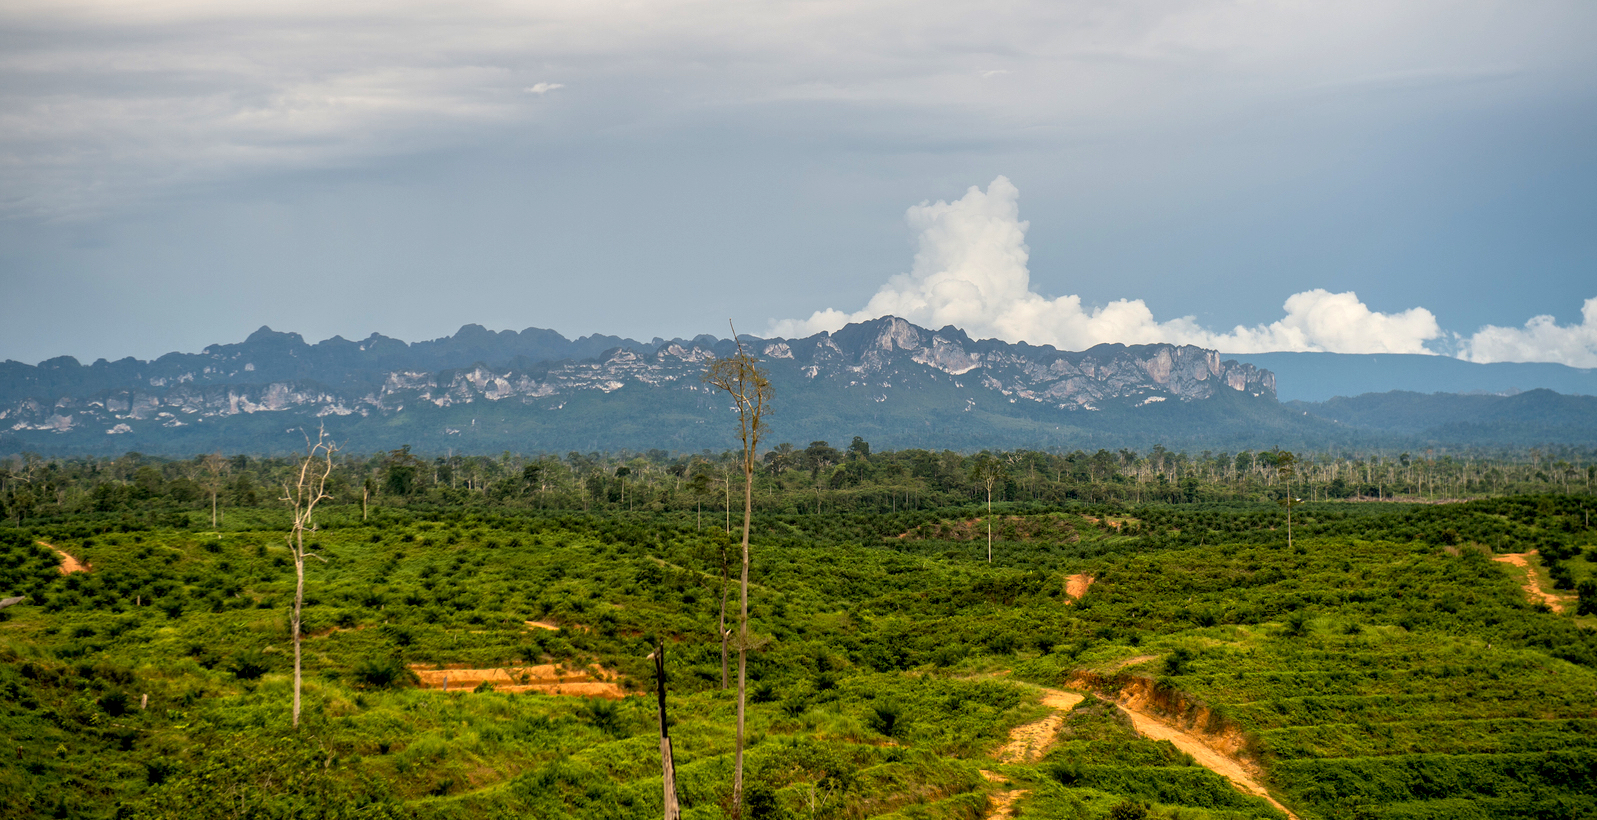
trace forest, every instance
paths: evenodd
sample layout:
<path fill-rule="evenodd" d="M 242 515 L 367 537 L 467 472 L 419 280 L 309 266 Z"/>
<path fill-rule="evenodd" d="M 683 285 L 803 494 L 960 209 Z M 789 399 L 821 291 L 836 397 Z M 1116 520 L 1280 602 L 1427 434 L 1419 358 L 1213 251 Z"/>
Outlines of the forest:
<path fill-rule="evenodd" d="M 305 530 L 302 713 L 294 714 L 295 507 L 282 499 L 298 459 L 212 454 L 185 460 L 16 458 L 5 464 L 0 555 L 0 718 L 9 751 L 0 770 L 0 814 L 19 817 L 460 818 L 482 816 L 632 818 L 663 814 L 659 703 L 666 703 L 681 816 L 695 818 L 1432 818 L 1597 816 L 1597 565 L 1590 452 L 1450 453 L 876 452 L 860 438 L 847 445 L 777 446 L 761 454 L 751 490 L 747 732 L 741 801 L 734 801 L 737 646 L 727 662 L 728 599 L 735 611 L 744 472 L 738 454 L 638 453 L 479 457 L 394 452 L 330 458 L 326 498 Z M 1237 765 L 1257 791 L 1223 773 L 1205 749 Z M 664 687 L 651 658 L 663 651 Z"/>
<path fill-rule="evenodd" d="M 1283 480 L 1277 466 L 1282 449 L 1187 453 L 1156 446 L 1147 451 L 987 451 L 875 450 L 859 436 L 844 446 L 816 440 L 801 448 L 785 442 L 764 450 L 755 465 L 753 505 L 763 513 L 888 512 L 957 506 L 988 497 L 982 471 L 996 478 L 990 492 L 995 502 L 1163 502 L 1175 504 L 1273 501 L 1288 488 L 1308 500 L 1355 499 L 1425 501 L 1472 499 L 1511 494 L 1591 494 L 1597 486 L 1597 450 L 1571 447 L 1483 452 L 1338 451 L 1294 453 L 1291 478 Z M 641 452 L 425 456 L 407 447 L 374 454 L 337 453 L 328 490 L 339 504 L 428 505 L 598 512 L 720 511 L 730 518 L 744 482 L 737 451 L 677 453 L 656 449 Z M 235 507 L 276 506 L 293 457 L 201 454 L 191 459 L 158 458 L 133 452 L 119 457 L 45 458 L 32 453 L 0 459 L 0 516 L 19 524 L 30 517 L 92 512 L 167 517 L 178 523 Z"/>

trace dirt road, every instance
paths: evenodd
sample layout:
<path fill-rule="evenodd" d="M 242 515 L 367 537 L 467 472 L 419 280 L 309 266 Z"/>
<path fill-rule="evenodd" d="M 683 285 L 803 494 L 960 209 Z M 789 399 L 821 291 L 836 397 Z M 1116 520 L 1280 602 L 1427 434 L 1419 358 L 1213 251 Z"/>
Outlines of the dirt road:
<path fill-rule="evenodd" d="M 60 572 L 64 575 L 76 572 L 84 572 L 89 570 L 89 566 L 78 561 L 78 559 L 48 543 L 39 540 L 38 544 L 54 551 L 60 555 L 62 559 L 60 566 Z"/>
<path fill-rule="evenodd" d="M 994 756 L 1003 763 L 1029 763 L 1039 760 L 1051 745 L 1064 719 L 1064 714 L 1083 700 L 1083 695 L 1056 689 L 1043 688 L 1041 703 L 1054 711 L 1039 721 L 1019 726 L 1011 731 L 1009 740 Z M 987 820 L 1001 820 L 1012 816 L 1015 805 L 1028 791 L 1023 789 L 1010 789 L 991 793 L 990 798 L 990 812 Z M 981 775 L 991 782 L 1008 785 L 1009 779 L 998 773 L 982 769 Z"/>
<path fill-rule="evenodd" d="M 1186 732 L 1131 704 L 1122 702 L 1118 705 L 1131 717 L 1135 729 L 1145 737 L 1155 740 L 1166 740 L 1190 756 L 1201 765 L 1224 776 L 1242 791 L 1264 798 L 1293 820 L 1297 820 L 1296 816 L 1273 798 L 1240 761 L 1216 749 L 1200 736 Z"/>
<path fill-rule="evenodd" d="M 1003 763 L 1027 763 L 1039 760 L 1051 745 L 1057 732 L 1064 720 L 1063 713 L 1073 708 L 1084 699 L 1082 695 L 1055 689 L 1044 688 L 1041 703 L 1054 711 L 1039 721 L 1017 727 L 1010 732 L 1010 741 L 997 752 L 996 757 Z"/>
<path fill-rule="evenodd" d="M 1493 561 L 1510 564 L 1525 572 L 1526 580 L 1522 587 L 1531 602 L 1542 602 L 1555 612 L 1563 612 L 1565 605 L 1564 599 L 1543 589 L 1539 583 L 1539 578 L 1529 559 L 1538 555 L 1537 550 L 1526 553 L 1516 554 L 1503 554 L 1494 556 Z"/>

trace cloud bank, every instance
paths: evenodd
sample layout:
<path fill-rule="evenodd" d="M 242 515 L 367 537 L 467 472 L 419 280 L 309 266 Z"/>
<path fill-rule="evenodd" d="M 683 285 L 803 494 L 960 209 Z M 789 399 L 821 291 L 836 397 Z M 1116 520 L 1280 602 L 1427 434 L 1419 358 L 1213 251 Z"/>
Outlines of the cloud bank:
<path fill-rule="evenodd" d="M 1557 362 L 1580 368 L 1597 367 L 1597 297 L 1584 301 L 1581 324 L 1560 327 L 1551 315 L 1539 315 L 1529 320 L 1523 328 L 1509 328 L 1487 325 L 1469 337 L 1459 357 L 1476 362 Z"/>
<path fill-rule="evenodd" d="M 754 5 L 675 0 L 647 3 L 575 0 L 510 5 L 486 0 L 326 3 L 286 0 L 239 4 L 186 0 L 133 4 L 111 0 L 16 0 L 0 8 L 0 217 L 75 212 L 134 202 L 170 186 L 326 167 L 476 144 L 488 134 L 537 132 L 560 142 L 624 126 L 626 133 L 652 134 L 703 118 L 765 127 L 774 108 L 799 106 L 795 124 L 837 140 L 880 138 L 886 146 L 924 140 L 929 117 L 946 138 L 965 138 L 970 121 L 1024 124 L 1016 140 L 1038 128 L 1101 138 L 1152 127 L 1183 132 L 1288 101 L 1473 84 L 1477 100 L 1518 100 L 1533 92 L 1503 79 L 1552 88 L 1589 75 L 1592 4 L 1561 0 L 1550 10 L 1491 0 L 1464 9 L 1436 0 L 1403 4 L 1366 0 L 1329 4 L 1240 4 L 1226 0 L 1017 2 L 998 15 L 982 4 L 864 0 L 782 0 Z M 858 106 L 909 113 L 892 126 L 859 126 Z M 562 84 L 581 85 L 583 98 L 532 106 Z M 844 107 L 849 116 L 816 117 L 826 104 Z"/>
<path fill-rule="evenodd" d="M 800 336 L 837 329 L 845 324 L 892 314 L 934 328 L 952 324 L 974 335 L 1078 350 L 1102 343 L 1141 344 L 1163 342 L 1194 344 L 1235 353 L 1278 351 L 1319 351 L 1349 353 L 1430 353 L 1425 343 L 1443 336 L 1434 314 L 1420 307 L 1389 314 L 1371 310 L 1353 292 L 1333 293 L 1320 288 L 1295 294 L 1284 302 L 1285 317 L 1268 325 L 1238 326 L 1227 332 L 1215 332 L 1200 326 L 1192 315 L 1160 322 L 1141 299 L 1120 299 L 1100 307 L 1086 308 L 1075 294 L 1050 299 L 1031 290 L 1025 234 L 1029 224 L 1019 218 L 1018 189 L 1001 175 L 985 191 L 973 186 L 959 201 L 918 204 L 908 210 L 907 223 L 920 234 L 912 271 L 891 278 L 860 311 L 820 310 L 807 319 L 772 322 L 771 335 Z"/>

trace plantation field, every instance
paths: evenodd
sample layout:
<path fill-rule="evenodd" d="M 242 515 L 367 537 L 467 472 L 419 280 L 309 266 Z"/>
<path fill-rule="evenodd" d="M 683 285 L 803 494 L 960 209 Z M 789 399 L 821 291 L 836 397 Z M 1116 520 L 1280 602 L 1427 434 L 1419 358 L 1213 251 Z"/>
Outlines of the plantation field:
<path fill-rule="evenodd" d="M 1298 818 L 1597 817 L 1597 636 L 1574 591 L 1597 567 L 1582 496 L 1524 496 L 1436 506 L 1331 502 L 1298 507 L 1290 546 L 1276 505 L 995 504 L 993 562 L 988 564 L 985 508 L 755 517 L 751 598 L 749 817 L 985 818 L 997 809 L 1034 818 L 1284 818 L 1174 745 L 1139 734 L 1127 709 L 1136 709 L 1236 760 Z M 367 521 L 356 504 L 320 511 L 307 584 L 304 725 L 291 730 L 288 606 L 294 592 L 285 514 L 265 508 L 231 510 L 219 531 L 172 517 L 82 513 L 0 530 L 0 596 L 29 596 L 0 614 L 0 814 L 10 817 L 646 817 L 660 814 L 660 763 L 650 651 L 665 641 L 678 788 L 687 818 L 729 817 L 735 692 L 723 689 L 718 622 L 724 571 L 737 545 L 714 521 L 679 512 L 580 514 L 465 506 L 376 506 Z M 1493 557 L 1537 550 L 1529 568 L 1570 604 L 1558 613 L 1526 596 L 1524 572 Z M 1046 737 L 1025 753 L 1004 752 L 1016 729 L 1046 725 Z M 1083 696 L 1067 709 L 1044 703 L 1042 686 Z M 47 543 L 88 567 L 65 576 Z"/>

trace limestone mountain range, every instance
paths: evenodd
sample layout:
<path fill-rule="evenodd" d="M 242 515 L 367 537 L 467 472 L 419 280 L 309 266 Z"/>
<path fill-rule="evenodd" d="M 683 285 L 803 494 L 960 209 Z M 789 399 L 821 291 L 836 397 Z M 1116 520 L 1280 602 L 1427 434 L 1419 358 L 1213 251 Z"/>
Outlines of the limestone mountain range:
<path fill-rule="evenodd" d="M 709 336 L 647 342 L 595 335 L 571 341 L 550 330 L 495 333 L 470 324 L 453 337 L 412 344 L 376 335 L 356 343 L 338 338 L 311 345 L 297 334 L 261 329 L 239 344 L 214 345 L 199 353 L 83 365 L 65 356 L 32 366 L 9 361 L 0 366 L 0 452 L 118 453 L 130 450 L 178 455 L 211 450 L 282 452 L 304 442 L 301 430 L 324 425 L 352 451 L 369 452 L 408 444 L 420 450 L 525 452 L 616 449 L 719 450 L 734 444 L 730 402 L 699 381 L 708 360 L 732 353 L 734 342 Z M 777 396 L 768 441 L 844 440 L 861 434 L 879 447 L 981 447 L 1260 446 L 1363 441 L 1365 433 L 1276 401 L 1274 373 L 1196 346 L 1103 345 L 1077 352 L 996 340 L 974 340 L 955 327 L 932 330 L 887 317 L 800 339 L 743 339 L 770 371 Z"/>

